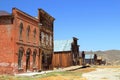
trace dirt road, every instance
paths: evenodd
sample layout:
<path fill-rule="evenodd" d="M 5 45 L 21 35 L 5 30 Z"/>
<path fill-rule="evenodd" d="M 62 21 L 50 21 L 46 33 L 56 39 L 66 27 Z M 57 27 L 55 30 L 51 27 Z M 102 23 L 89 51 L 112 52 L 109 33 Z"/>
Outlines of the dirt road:
<path fill-rule="evenodd" d="M 0 80 L 120 80 L 120 66 L 93 66 L 91 67 L 90 67 L 79 69 L 72 71 L 60 71 L 62 70 L 58 71 L 55 71 L 47 73 L 41 74 L 43 73 L 39 74 L 36 75 L 32 76 L 30 75 L 32 74 L 28 74 L 31 76 L 25 76 L 27 77 L 23 76 L 17 76 L 19 77 L 15 76 L 1 75 L 0 78 Z"/>
<path fill-rule="evenodd" d="M 120 68 L 102 68 L 104 69 L 100 68 L 97 68 L 96 71 L 88 72 L 89 73 L 84 73 L 82 76 L 86 78 L 88 80 L 120 80 Z"/>

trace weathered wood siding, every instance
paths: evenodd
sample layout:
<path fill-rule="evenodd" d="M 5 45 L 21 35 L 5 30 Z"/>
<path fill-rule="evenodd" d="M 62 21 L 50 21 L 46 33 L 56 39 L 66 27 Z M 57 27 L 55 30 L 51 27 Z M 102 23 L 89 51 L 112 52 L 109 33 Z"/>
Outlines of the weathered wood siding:
<path fill-rule="evenodd" d="M 65 67 L 72 66 L 72 56 L 71 52 L 54 52 L 53 59 L 53 66 L 57 68 L 60 67 Z"/>

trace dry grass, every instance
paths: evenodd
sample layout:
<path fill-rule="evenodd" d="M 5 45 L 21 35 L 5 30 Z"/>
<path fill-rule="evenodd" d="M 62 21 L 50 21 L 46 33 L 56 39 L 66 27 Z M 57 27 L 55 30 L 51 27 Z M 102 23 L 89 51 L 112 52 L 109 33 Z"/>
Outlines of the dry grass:
<path fill-rule="evenodd" d="M 51 76 L 43 78 L 37 79 L 40 80 L 88 80 L 86 78 L 82 78 L 81 75 L 81 74 L 93 71 L 97 70 L 94 68 L 82 68 L 84 69 L 74 70 L 76 71 L 71 71 L 66 73 L 66 72 L 62 74 L 60 74 L 56 76 Z"/>
<path fill-rule="evenodd" d="M 37 80 L 88 80 L 86 78 L 82 78 L 77 76 L 52 76 L 48 77 L 39 79 Z"/>
<path fill-rule="evenodd" d="M 43 78 L 37 79 L 40 80 L 88 80 L 85 78 L 83 78 L 79 75 L 81 74 L 93 71 L 97 70 L 95 69 L 98 68 L 120 68 L 120 66 L 96 66 L 92 68 L 86 68 L 80 69 L 66 73 L 60 74 L 56 76 L 51 76 Z M 100 80 L 109 80 L 107 78 L 103 78 Z"/>
<path fill-rule="evenodd" d="M 90 71 L 95 71 L 97 67 L 98 68 L 120 68 L 120 66 L 96 66 L 92 67 L 84 68 L 73 71 L 58 72 L 54 72 L 41 75 L 37 75 L 32 77 L 22 77 L 8 76 L 0 76 L 0 80 L 88 80 L 86 78 L 82 78 L 81 76 L 83 73 L 92 72 Z M 103 78 L 100 80 L 107 80 L 107 78 Z"/>

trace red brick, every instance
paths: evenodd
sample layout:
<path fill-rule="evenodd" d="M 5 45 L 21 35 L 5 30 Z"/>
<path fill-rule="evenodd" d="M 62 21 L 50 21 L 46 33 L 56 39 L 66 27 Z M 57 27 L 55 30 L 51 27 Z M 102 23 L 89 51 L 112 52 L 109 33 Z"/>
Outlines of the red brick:
<path fill-rule="evenodd" d="M 40 17 L 42 14 L 40 13 L 45 11 L 38 10 L 38 19 L 31 16 L 20 10 L 16 8 L 13 8 L 12 11 L 12 15 L 6 15 L 0 16 L 0 74 L 13 74 L 26 72 L 26 52 L 29 47 L 31 53 L 30 54 L 30 69 L 28 70 L 32 71 L 37 70 L 37 71 L 42 69 L 42 60 L 41 56 L 45 49 L 46 50 L 50 51 L 49 50 L 48 48 L 42 48 L 40 40 L 40 30 L 41 32 L 43 30 L 47 33 L 53 37 L 53 30 L 49 30 L 46 26 L 43 25 L 43 28 L 45 27 L 45 31 L 44 29 L 41 30 L 40 27 L 39 23 L 43 23 L 41 22 L 40 21 Z M 18 52 L 20 47 L 21 47 L 25 50 L 24 51 L 22 59 L 22 68 L 20 71 L 18 68 Z M 36 61 L 36 68 L 37 69 L 33 68 L 33 52 L 36 48 L 37 52 Z M 20 23 L 23 23 L 23 29 L 22 36 L 22 40 L 19 39 L 19 37 Z M 30 27 L 30 29 L 29 40 L 27 40 L 26 36 L 28 24 Z M 44 17 L 51 17 L 50 20 L 44 20 L 47 21 L 52 21 L 48 24 L 53 24 L 54 18 L 53 18 L 48 14 L 46 12 L 44 13 L 48 15 Z M 34 29 L 36 29 L 36 38 L 35 41 L 33 37 L 34 33 Z M 53 55 L 53 46 L 51 46 L 50 49 Z M 53 26 L 49 27 L 52 28 L 53 28 Z M 53 41 L 52 39 L 52 43 L 53 45 Z"/>

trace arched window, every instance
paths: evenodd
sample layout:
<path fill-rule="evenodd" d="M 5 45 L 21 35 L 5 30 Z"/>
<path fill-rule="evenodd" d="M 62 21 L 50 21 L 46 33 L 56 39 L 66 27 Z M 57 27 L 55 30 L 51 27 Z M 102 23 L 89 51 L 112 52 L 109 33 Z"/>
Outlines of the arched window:
<path fill-rule="evenodd" d="M 22 68 L 22 61 L 23 53 L 24 49 L 21 47 L 20 49 L 19 47 L 18 56 L 18 67 L 19 69 Z"/>
<path fill-rule="evenodd" d="M 27 40 L 29 40 L 30 29 L 30 25 L 29 27 L 28 25 L 26 33 Z"/>
<path fill-rule="evenodd" d="M 34 50 L 33 53 L 33 67 L 36 67 L 36 58 L 37 50 Z"/>
<path fill-rule="evenodd" d="M 23 23 L 20 23 L 19 35 L 19 40 L 22 40 L 22 36 L 23 28 Z"/>
<path fill-rule="evenodd" d="M 36 39 L 36 29 L 35 28 L 33 32 L 34 42 Z"/>

